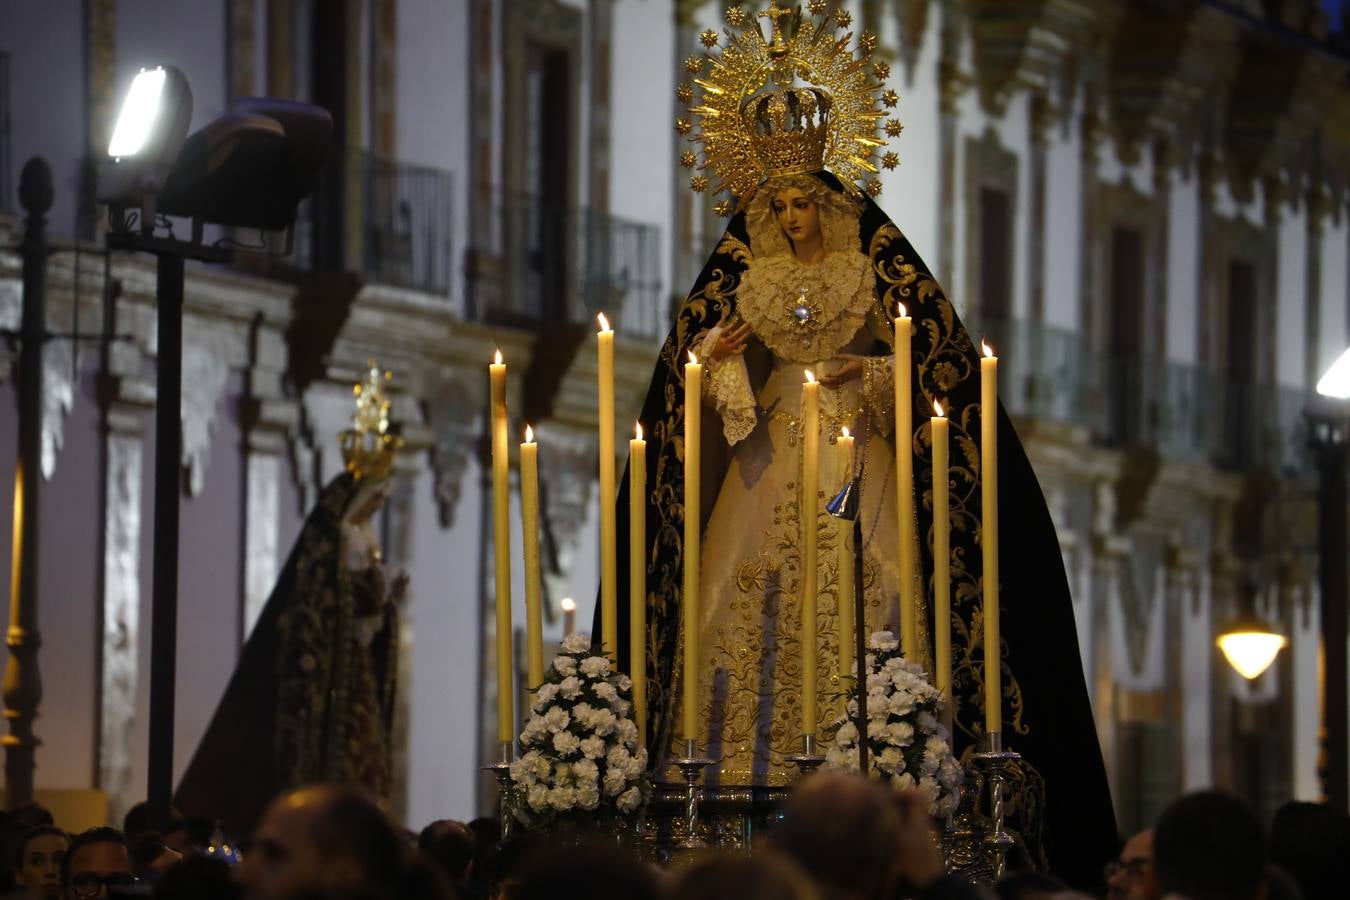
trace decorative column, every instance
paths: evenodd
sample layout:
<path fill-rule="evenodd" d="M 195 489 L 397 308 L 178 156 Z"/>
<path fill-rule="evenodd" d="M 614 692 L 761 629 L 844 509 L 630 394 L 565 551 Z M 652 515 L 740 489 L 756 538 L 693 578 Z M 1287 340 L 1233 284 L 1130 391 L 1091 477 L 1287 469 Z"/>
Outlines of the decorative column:
<path fill-rule="evenodd" d="M 102 443 L 102 505 L 101 650 L 97 784 L 108 796 L 110 820 L 118 821 L 141 796 L 133 796 L 131 788 L 136 762 L 131 754 L 135 744 L 139 662 L 139 616 L 141 601 L 141 517 L 143 498 L 143 470 L 144 424 L 153 404 L 154 392 L 151 383 L 105 371 L 100 376 Z M 140 348 L 128 348 L 136 356 Z"/>
<path fill-rule="evenodd" d="M 3 682 L 3 698 L 10 731 L 0 739 L 5 749 L 6 800 L 10 809 L 32 801 L 34 752 L 38 742 L 32 727 L 43 692 L 36 658 L 41 641 L 38 629 L 38 579 L 42 425 L 43 353 L 46 340 L 46 272 L 47 262 L 46 215 L 53 201 L 52 174 L 46 161 L 36 157 L 26 163 L 20 176 L 19 199 L 28 216 L 20 249 L 23 260 L 23 286 L 19 362 L 18 447 L 14 487 L 13 545 L 9 627 L 5 641 L 9 651 Z"/>

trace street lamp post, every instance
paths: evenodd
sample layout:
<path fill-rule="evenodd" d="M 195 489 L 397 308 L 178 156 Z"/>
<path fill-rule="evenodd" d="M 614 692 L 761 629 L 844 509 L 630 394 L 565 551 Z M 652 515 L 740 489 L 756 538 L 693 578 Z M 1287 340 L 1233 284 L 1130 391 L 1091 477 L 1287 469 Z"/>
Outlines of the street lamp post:
<path fill-rule="evenodd" d="M 1316 390 L 1321 397 L 1307 413 L 1311 446 L 1316 454 L 1318 467 L 1319 579 L 1323 668 L 1322 701 L 1325 737 L 1324 793 L 1330 805 L 1345 812 L 1350 801 L 1350 736 L 1347 653 L 1347 459 L 1350 454 L 1350 420 L 1344 403 L 1350 396 L 1350 350 L 1346 350 L 1319 381 Z"/>

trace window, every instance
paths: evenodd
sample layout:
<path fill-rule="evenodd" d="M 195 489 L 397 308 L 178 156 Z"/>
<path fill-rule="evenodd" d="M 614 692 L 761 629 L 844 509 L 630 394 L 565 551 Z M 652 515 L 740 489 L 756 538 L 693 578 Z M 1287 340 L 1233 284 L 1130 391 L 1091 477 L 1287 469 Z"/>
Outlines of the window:
<path fill-rule="evenodd" d="M 980 321 L 987 327 L 995 327 L 1009 323 L 1012 311 L 1012 278 L 1011 199 L 1006 191 L 989 187 L 981 187 L 979 197 L 980 226 L 979 237 L 979 297 Z"/>

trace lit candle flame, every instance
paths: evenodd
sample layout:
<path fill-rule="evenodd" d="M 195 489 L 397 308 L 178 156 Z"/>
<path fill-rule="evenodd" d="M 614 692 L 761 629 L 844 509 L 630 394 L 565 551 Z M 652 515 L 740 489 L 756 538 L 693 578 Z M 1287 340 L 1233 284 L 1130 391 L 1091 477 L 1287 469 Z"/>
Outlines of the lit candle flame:
<path fill-rule="evenodd" d="M 981 346 L 982 344 L 983 355 L 988 358 L 994 358 L 994 352 L 992 347 L 988 344 L 987 340 L 982 337 Z"/>
<path fill-rule="evenodd" d="M 640 441 L 643 440 L 644 434 L 642 426 L 640 421 L 635 423 L 635 431 L 636 439 Z"/>
<path fill-rule="evenodd" d="M 533 429 L 528 423 L 525 428 L 525 443 L 532 443 L 535 441 Z"/>
<path fill-rule="evenodd" d="M 807 369 L 805 372 L 805 378 L 807 383 L 815 383 L 816 379 L 812 370 Z"/>
<path fill-rule="evenodd" d="M 841 432 L 843 437 L 849 437 L 850 435 L 849 429 L 845 426 L 841 426 Z"/>
<path fill-rule="evenodd" d="M 698 364 L 698 359 L 693 351 L 688 351 L 688 360 L 690 364 Z"/>
<path fill-rule="evenodd" d="M 495 353 L 494 364 L 499 365 L 503 364 L 503 358 L 500 349 L 497 349 Z"/>
<path fill-rule="evenodd" d="M 897 306 L 898 316 L 902 318 L 907 316 L 907 310 L 903 302 L 897 302 Z"/>
<path fill-rule="evenodd" d="M 934 398 L 933 404 L 935 411 L 936 417 L 944 417 L 944 411 L 940 401 Z"/>
<path fill-rule="evenodd" d="M 603 312 L 597 313 L 597 319 L 601 333 L 611 331 L 611 327 L 606 317 Z"/>
<path fill-rule="evenodd" d="M 560 605 L 563 612 L 568 613 L 576 611 L 576 602 L 570 597 L 561 598 Z"/>

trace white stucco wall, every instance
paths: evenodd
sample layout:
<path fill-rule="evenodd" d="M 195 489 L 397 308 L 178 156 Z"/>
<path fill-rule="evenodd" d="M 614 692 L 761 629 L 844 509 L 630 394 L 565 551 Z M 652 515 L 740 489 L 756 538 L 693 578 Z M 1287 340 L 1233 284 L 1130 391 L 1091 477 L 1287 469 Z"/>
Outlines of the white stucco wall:
<path fill-rule="evenodd" d="M 1186 363 L 1194 361 L 1198 353 L 1198 311 L 1200 280 L 1200 202 L 1198 182 L 1193 174 L 1189 176 L 1175 171 L 1171 176 L 1168 204 L 1168 222 L 1166 356 L 1169 361 Z"/>
<path fill-rule="evenodd" d="M 1277 237 L 1276 284 L 1277 321 L 1276 326 L 1276 378 L 1279 384 L 1291 386 L 1303 386 L 1306 356 L 1306 302 L 1307 226 L 1304 208 L 1293 210 L 1286 207 L 1281 218 Z"/>
<path fill-rule="evenodd" d="M 1078 117 L 1074 114 L 1066 130 L 1055 124 L 1046 135 L 1044 233 L 1042 240 L 1043 267 L 1044 322 L 1056 329 L 1077 330 L 1079 326 L 1082 288 L 1082 214 L 1081 189 L 1083 173 L 1083 163 Z"/>
<path fill-rule="evenodd" d="M 1325 220 L 1322 238 L 1320 311 L 1318 344 L 1320 357 L 1316 372 L 1324 372 L 1347 347 L 1347 249 L 1350 238 L 1350 222 L 1343 216 L 1337 221 L 1329 217 Z"/>

